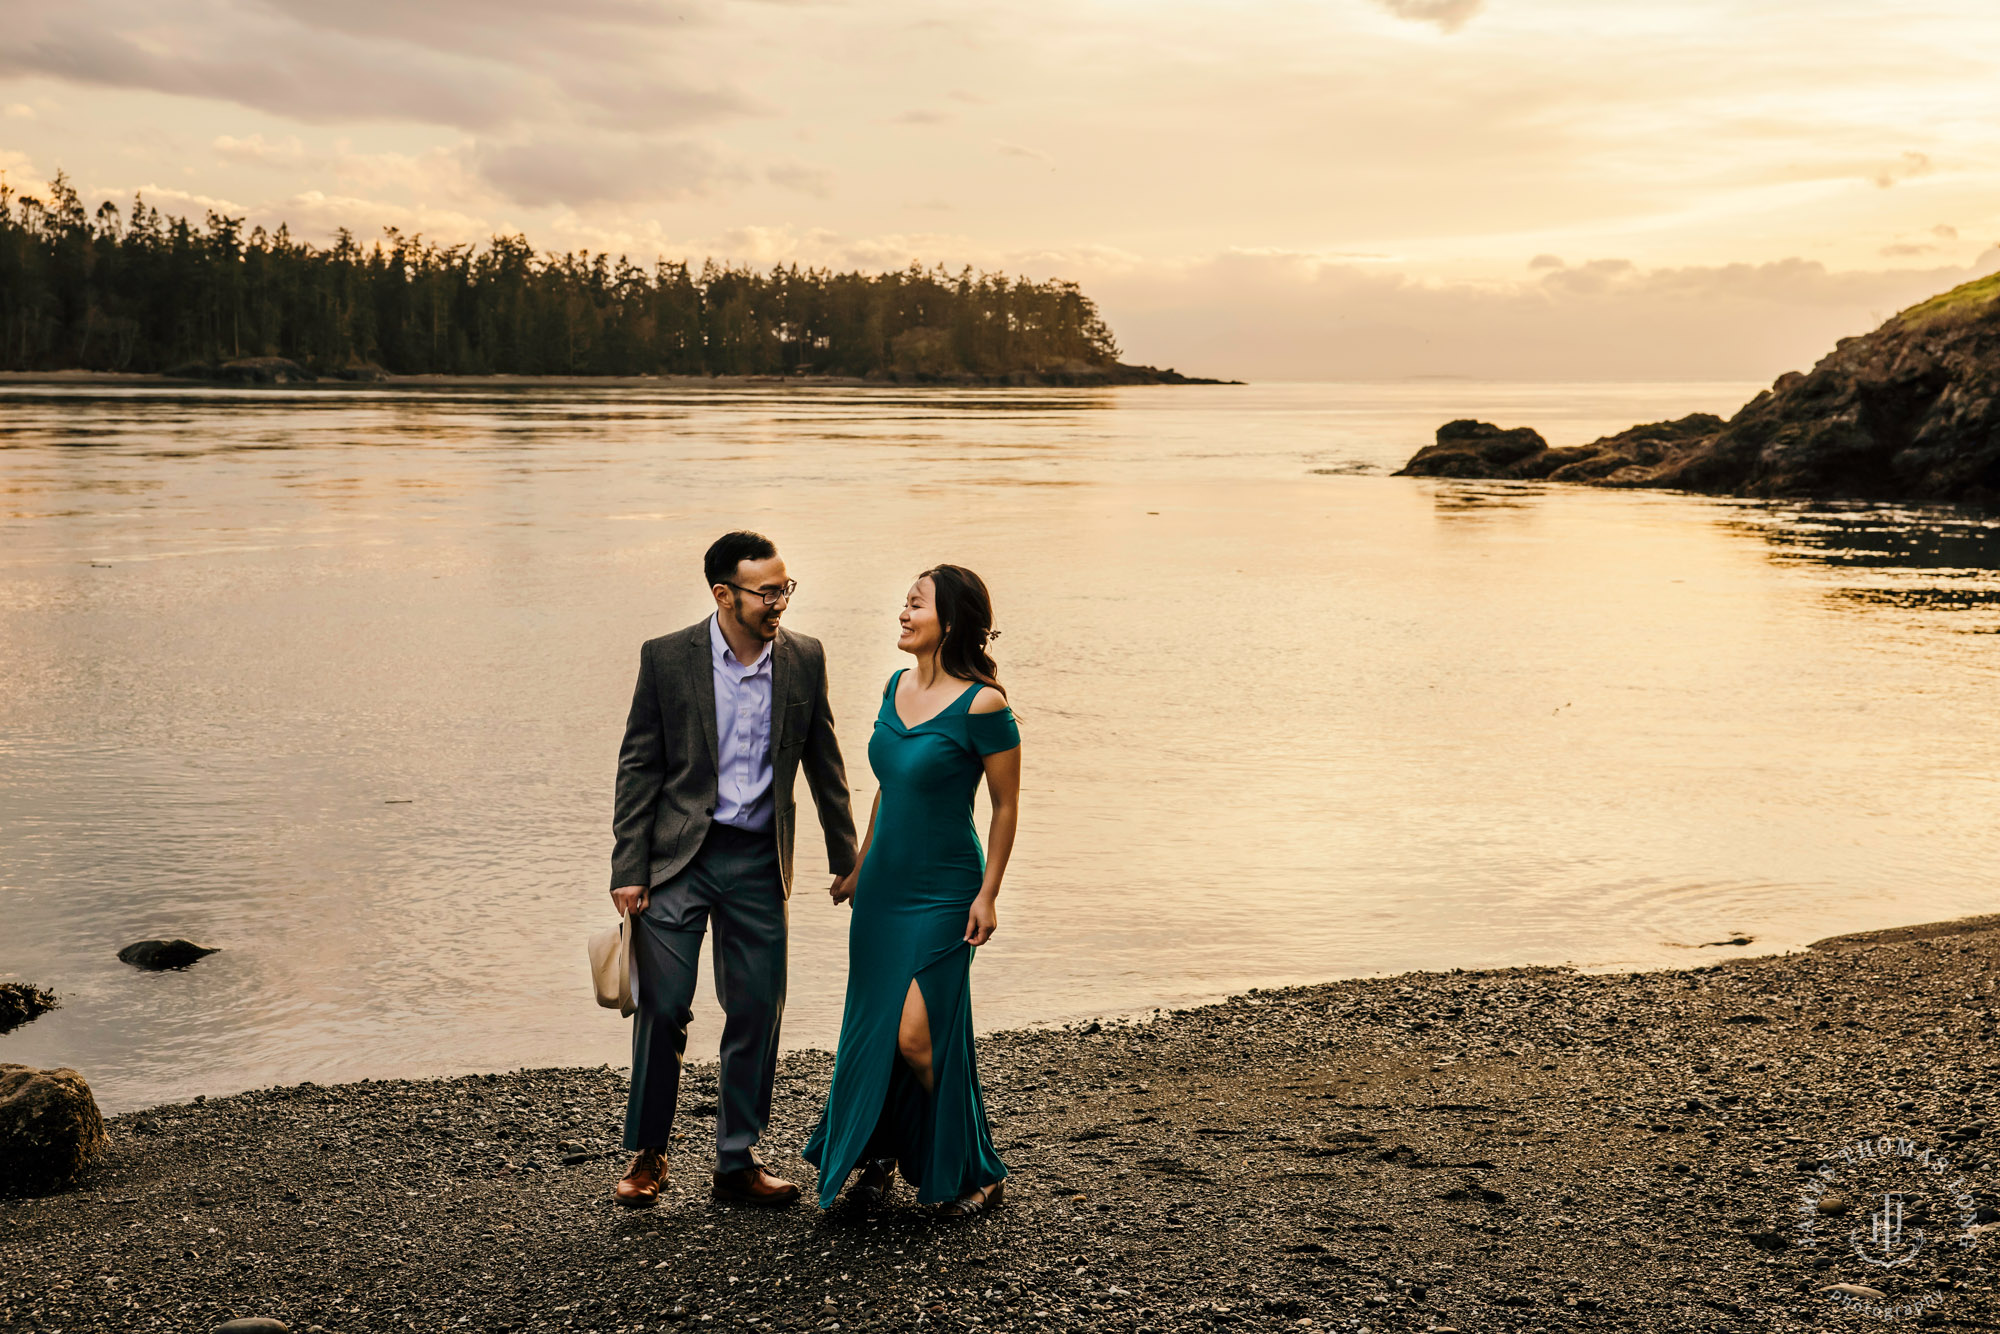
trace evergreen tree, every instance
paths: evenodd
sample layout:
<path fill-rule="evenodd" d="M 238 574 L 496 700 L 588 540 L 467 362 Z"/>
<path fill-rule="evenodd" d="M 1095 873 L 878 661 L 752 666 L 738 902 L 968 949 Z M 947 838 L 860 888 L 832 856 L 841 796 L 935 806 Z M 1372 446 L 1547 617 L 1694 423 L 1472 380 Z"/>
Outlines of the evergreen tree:
<path fill-rule="evenodd" d="M 199 226 L 134 199 L 128 215 L 108 201 L 91 214 L 66 176 L 58 174 L 41 198 L 18 193 L 0 181 L 0 369 L 156 371 L 254 356 L 283 356 L 321 373 L 370 364 L 401 374 L 826 375 L 911 378 L 1046 375 L 1110 366 L 1119 349 L 1093 303 L 1074 283 L 911 267 L 879 275 L 782 265 L 765 272 L 714 262 L 657 261 L 651 269 L 602 253 L 540 254 L 521 236 L 495 236 L 483 247 L 441 246 L 391 228 L 367 247 L 343 229 L 325 249 L 295 241 L 287 228 L 243 230 L 245 219 L 209 212 Z"/>

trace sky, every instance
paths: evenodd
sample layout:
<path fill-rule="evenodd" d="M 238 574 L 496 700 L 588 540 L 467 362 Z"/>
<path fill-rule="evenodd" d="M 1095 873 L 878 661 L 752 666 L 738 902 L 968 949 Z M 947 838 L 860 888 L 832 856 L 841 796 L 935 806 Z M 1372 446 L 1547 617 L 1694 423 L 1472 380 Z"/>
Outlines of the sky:
<path fill-rule="evenodd" d="M 2000 267 L 2000 10 L 1991 0 L 1321 0 L 1317 3 L 1072 0 L 993 3 L 798 0 L 0 0 L 0 171 L 27 194 L 63 169 L 91 203 L 140 193 L 167 213 L 223 212 L 320 242 L 342 226 L 367 239 L 387 225 L 449 243 L 520 231 L 541 248 L 878 269 L 923 262 L 1077 280 L 1099 301 L 1129 360 L 1244 378 L 1771 379 L 1924 296 Z"/>

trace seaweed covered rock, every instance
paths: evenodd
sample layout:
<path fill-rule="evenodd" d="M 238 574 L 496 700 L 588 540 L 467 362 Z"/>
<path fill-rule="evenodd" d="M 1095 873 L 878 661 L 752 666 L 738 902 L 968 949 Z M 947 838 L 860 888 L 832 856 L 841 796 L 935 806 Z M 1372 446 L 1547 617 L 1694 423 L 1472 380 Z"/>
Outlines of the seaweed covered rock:
<path fill-rule="evenodd" d="M 59 1189 L 73 1181 L 108 1145 L 104 1122 L 87 1083 L 77 1071 L 67 1068 L 42 1069 L 0 1062 L 0 1193 L 37 1194 Z"/>
<path fill-rule="evenodd" d="M 0 983 L 0 1034 L 6 1033 L 59 1006 L 59 1000 L 54 993 L 26 983 Z"/>

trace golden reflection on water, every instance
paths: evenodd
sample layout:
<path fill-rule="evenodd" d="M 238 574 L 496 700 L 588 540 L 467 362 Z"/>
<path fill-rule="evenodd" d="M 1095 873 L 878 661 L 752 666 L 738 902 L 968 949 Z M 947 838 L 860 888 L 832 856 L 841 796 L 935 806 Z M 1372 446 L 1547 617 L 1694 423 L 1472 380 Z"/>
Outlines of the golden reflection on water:
<path fill-rule="evenodd" d="M 1387 476 L 1445 419 L 1477 415 L 1574 443 L 1637 421 L 1733 407 L 1748 387 L 1423 385 L 987 393 L 518 390 L 502 393 L 15 392 L 0 396 L 0 970 L 58 988 L 66 1007 L 0 1042 L 0 1059 L 79 1065 L 113 1108 L 266 1082 L 625 1060 L 625 1028 L 585 994 L 581 940 L 604 914 L 610 777 L 638 642 L 701 615 L 700 549 L 726 526 L 771 531 L 802 586 L 789 623 L 828 644 L 839 727 L 864 804 L 866 726 L 891 669 L 896 605 L 912 573 L 942 558 L 973 565 L 995 587 L 1002 661 L 1028 741 L 1023 836 L 1002 906 L 1004 937 L 978 959 L 977 1017 L 987 1027 L 1175 1004 L 1262 984 L 1412 968 L 1555 962 L 1628 969 L 1794 946 L 1840 931 L 1989 910 L 2000 735 L 1991 707 L 2000 543 L 1992 516 L 1957 510 L 1803 505 Z M 826 902 L 816 828 L 802 821 L 787 1040 L 830 1047 L 837 1021 L 847 916 Z M 112 959 L 122 943 L 164 933 L 224 946 L 185 975 L 143 976 Z M 716 1016 L 701 1011 L 695 1044 L 712 1051 Z"/>

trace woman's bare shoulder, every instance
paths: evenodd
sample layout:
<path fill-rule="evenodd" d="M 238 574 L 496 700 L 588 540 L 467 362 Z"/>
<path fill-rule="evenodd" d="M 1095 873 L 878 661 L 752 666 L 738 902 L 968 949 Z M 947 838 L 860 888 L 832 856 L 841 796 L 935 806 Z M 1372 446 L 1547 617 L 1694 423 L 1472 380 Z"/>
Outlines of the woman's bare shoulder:
<path fill-rule="evenodd" d="M 972 702 L 968 712 L 975 714 L 985 714 L 996 713 L 1008 707 L 1009 702 L 1006 696 L 997 689 L 989 686 L 981 689 Z"/>

